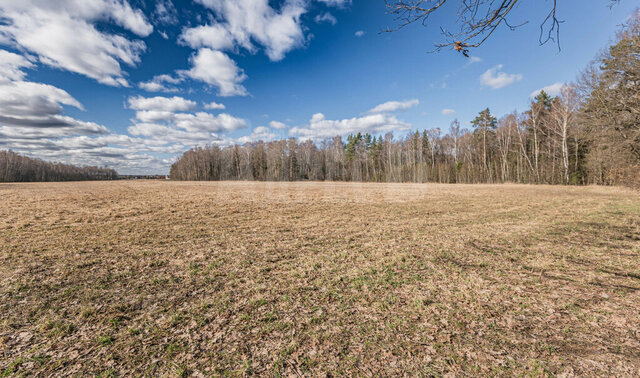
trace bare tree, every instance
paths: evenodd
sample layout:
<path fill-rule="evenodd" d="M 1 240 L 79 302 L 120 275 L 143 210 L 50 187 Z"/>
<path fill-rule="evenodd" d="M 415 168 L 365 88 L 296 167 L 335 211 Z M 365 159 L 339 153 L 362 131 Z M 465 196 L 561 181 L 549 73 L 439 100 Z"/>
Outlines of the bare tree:
<path fill-rule="evenodd" d="M 459 26 L 459 30 L 455 32 L 450 32 L 441 27 L 441 31 L 445 40 L 435 44 L 436 52 L 446 48 L 451 48 L 469 57 L 469 49 L 479 47 L 502 25 L 512 30 L 527 23 L 526 19 L 518 24 L 511 24 L 507 19 L 518 4 L 527 0 L 458 0 L 457 22 Z M 414 23 L 419 23 L 426 25 L 430 16 L 436 12 L 448 2 L 452 4 L 456 0 L 385 0 L 388 12 L 396 16 L 399 25 L 393 28 L 388 28 L 383 31 L 390 32 L 395 31 Z M 550 41 L 555 42 L 560 49 L 560 26 L 562 22 L 557 16 L 558 0 L 554 0 L 549 3 L 549 10 L 546 16 L 540 23 L 539 43 L 542 45 Z M 605 0 L 611 5 L 620 0 Z"/>
<path fill-rule="evenodd" d="M 450 135 L 453 141 L 453 154 L 454 160 L 457 165 L 458 162 L 458 142 L 460 138 L 461 134 L 460 125 L 459 121 L 455 118 L 450 125 L 449 131 L 449 135 Z"/>
<path fill-rule="evenodd" d="M 520 151 L 522 156 L 526 161 L 530 171 L 530 173 L 534 175 L 536 184 L 539 180 L 539 176 L 537 168 L 532 163 L 532 159 L 527 152 L 527 148 L 526 146 L 528 137 L 527 132 L 526 123 L 522 121 L 525 117 L 525 115 L 521 115 L 519 116 L 514 112 L 516 123 L 515 129 L 518 136 L 518 143 L 520 147 Z"/>
<path fill-rule="evenodd" d="M 501 118 L 498 122 L 497 136 L 501 173 L 501 181 L 504 182 L 509 180 L 509 152 L 511 151 L 512 143 L 512 135 L 517 122 L 514 113 Z"/>
<path fill-rule="evenodd" d="M 573 86 L 566 85 L 562 87 L 560 94 L 553 103 L 551 115 L 555 122 L 554 132 L 560 139 L 564 183 L 569 183 L 569 150 L 568 141 L 571 133 L 574 126 L 579 106 L 578 98 Z"/>
<path fill-rule="evenodd" d="M 437 147 L 441 132 L 440 128 L 436 128 L 427 131 L 427 135 L 429 139 L 430 154 L 431 156 L 432 170 L 434 170 L 436 161 L 435 160 L 435 152 Z"/>
<path fill-rule="evenodd" d="M 286 140 L 232 146 L 196 148 L 186 152 L 171 168 L 171 178 L 183 180 L 223 180 L 234 179 L 273 180 L 327 180 L 397 182 L 512 182 L 558 184 L 617 184 L 640 185 L 640 64 L 640 20 L 634 19 L 618 37 L 617 41 L 584 72 L 579 86 L 569 85 L 562 88 L 558 97 L 554 98 L 543 92 L 536 96 L 526 111 L 520 114 L 514 112 L 502 117 L 498 123 L 487 107 L 472 122 L 474 132 L 462 131 L 456 119 L 445 136 L 438 128 L 421 132 L 414 131 L 403 137 L 395 138 L 391 132 L 383 136 L 358 133 L 346 137 L 347 143 L 339 136 L 321 142 Z M 0 176 L 13 175 L 26 169 L 14 155 L 6 154 L 4 159 L 0 158 Z"/>
<path fill-rule="evenodd" d="M 15 153 L 11 151 L 0 151 L 0 182 L 37 182 L 60 181 L 111 180 L 119 178 L 117 172 L 113 169 L 91 166 L 80 167 L 68 164 L 54 163 L 32 158 Z"/>

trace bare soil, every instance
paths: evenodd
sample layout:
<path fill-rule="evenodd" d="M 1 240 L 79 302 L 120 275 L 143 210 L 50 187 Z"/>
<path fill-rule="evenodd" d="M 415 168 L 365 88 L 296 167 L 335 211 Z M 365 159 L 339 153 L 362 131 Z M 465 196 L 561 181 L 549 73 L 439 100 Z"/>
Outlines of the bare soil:
<path fill-rule="evenodd" d="M 129 375 L 170 376 L 267 375 L 272 376 L 491 375 L 640 376 L 640 194 L 623 188 L 507 185 L 476 185 L 301 183 L 120 181 L 76 183 L 0 184 L 0 375 Z"/>

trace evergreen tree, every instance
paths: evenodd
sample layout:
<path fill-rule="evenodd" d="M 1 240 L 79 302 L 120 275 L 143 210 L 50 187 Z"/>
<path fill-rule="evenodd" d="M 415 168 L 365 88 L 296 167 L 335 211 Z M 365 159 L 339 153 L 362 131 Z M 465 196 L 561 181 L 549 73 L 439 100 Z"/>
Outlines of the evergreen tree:
<path fill-rule="evenodd" d="M 240 177 L 240 163 L 239 148 L 236 144 L 234 147 L 233 154 L 232 162 L 233 170 L 233 178 L 235 179 L 239 179 Z"/>
<path fill-rule="evenodd" d="M 636 15 L 618 35 L 616 43 L 603 53 L 596 63 L 591 72 L 587 71 L 584 78 L 587 95 L 583 108 L 584 120 L 588 127 L 586 131 L 591 145 L 587 158 L 591 170 L 598 173 L 606 183 L 624 182 L 640 186 L 640 124 L 640 17 Z"/>
<path fill-rule="evenodd" d="M 476 132 L 479 132 L 482 136 L 482 146 L 483 166 L 486 172 L 487 168 L 487 140 L 492 134 L 495 130 L 497 125 L 497 121 L 496 117 L 492 116 L 488 107 L 485 110 L 481 111 L 477 117 L 471 122 Z"/>
<path fill-rule="evenodd" d="M 347 143 L 345 146 L 345 154 L 347 162 L 349 162 L 355 158 L 356 153 L 356 149 L 358 141 L 359 134 L 356 136 L 351 134 L 347 136 Z"/>
<path fill-rule="evenodd" d="M 550 109 L 553 102 L 553 97 L 549 96 L 544 90 L 541 90 L 539 94 L 534 97 L 534 102 L 538 104 L 542 104 L 544 106 L 546 110 Z"/>
<path fill-rule="evenodd" d="M 423 130 L 422 137 L 422 147 L 423 161 L 428 162 L 429 160 L 429 150 L 430 150 L 428 134 L 427 135 L 427 130 Z"/>

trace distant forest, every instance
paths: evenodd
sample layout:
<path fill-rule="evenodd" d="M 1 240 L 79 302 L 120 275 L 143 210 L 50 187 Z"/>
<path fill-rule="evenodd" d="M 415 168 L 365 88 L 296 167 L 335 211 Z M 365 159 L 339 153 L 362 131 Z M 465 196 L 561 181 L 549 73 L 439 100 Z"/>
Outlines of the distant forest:
<path fill-rule="evenodd" d="M 34 182 L 57 181 L 75 181 L 98 180 L 110 180 L 117 179 L 118 175 L 116 171 L 112 169 L 96 167 L 79 167 L 72 165 L 57 163 L 53 163 L 20 155 L 11 151 L 0 151 L 0 182 Z"/>
<path fill-rule="evenodd" d="M 640 21 L 636 18 L 619 32 L 614 43 L 583 71 L 576 82 L 565 86 L 555 98 L 542 92 L 532 100 L 528 109 L 521 113 L 515 112 L 496 118 L 487 107 L 471 123 L 473 130 L 462 129 L 456 119 L 446 131 L 439 128 L 411 133 L 397 140 L 390 132 L 383 137 L 359 133 L 347 137 L 346 141 L 339 137 L 319 142 L 290 140 L 251 143 L 221 148 L 216 146 L 193 149 L 184 153 L 171 167 L 170 178 L 180 180 L 268 180 L 272 181 L 327 180 L 389 182 L 492 183 L 508 182 L 550 184 L 619 184 L 640 186 Z"/>

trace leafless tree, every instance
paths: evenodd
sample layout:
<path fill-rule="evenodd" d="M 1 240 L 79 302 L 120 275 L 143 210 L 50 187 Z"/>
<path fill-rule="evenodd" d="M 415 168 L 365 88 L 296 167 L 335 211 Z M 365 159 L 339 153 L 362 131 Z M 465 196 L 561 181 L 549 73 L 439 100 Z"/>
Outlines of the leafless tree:
<path fill-rule="evenodd" d="M 32 158 L 15 153 L 11 151 L 0 151 L 0 182 L 32 182 L 55 181 L 75 181 L 98 180 L 110 180 L 117 179 L 118 175 L 116 171 L 112 169 L 90 166 L 80 167 L 68 164 L 54 163 Z"/>
<path fill-rule="evenodd" d="M 481 46 L 501 25 L 513 30 L 527 23 L 527 19 L 516 24 L 509 23 L 509 17 L 518 4 L 528 0 L 458 0 L 457 23 L 460 29 L 452 33 L 441 27 L 441 31 L 445 41 L 435 44 L 435 50 L 439 51 L 445 48 L 451 48 L 468 57 L 470 49 Z M 398 25 L 392 28 L 388 28 L 383 31 L 390 32 L 395 31 L 415 23 L 426 25 L 430 17 L 449 2 L 454 4 L 455 0 L 385 0 L 387 11 L 395 16 Z M 540 21 L 539 43 L 542 45 L 550 41 L 555 42 L 560 49 L 560 28 L 562 21 L 557 16 L 558 0 L 553 0 L 548 3 L 549 10 L 545 18 Z M 620 0 L 606 0 L 610 6 Z M 532 0 L 540 3 L 540 0 Z"/>
<path fill-rule="evenodd" d="M 320 142 L 289 140 L 251 143 L 239 146 L 197 148 L 186 152 L 171 168 L 171 178 L 186 180 L 225 180 L 229 179 L 266 180 L 330 180 L 396 182 L 509 182 L 555 184 L 619 184 L 640 185 L 640 54 L 640 21 L 634 19 L 623 31 L 613 45 L 584 72 L 578 85 L 566 85 L 555 99 L 542 91 L 524 112 L 507 114 L 497 122 L 487 107 L 471 122 L 475 131 L 461 130 L 457 120 L 452 123 L 447 134 L 436 128 L 411 132 L 405 136 L 396 138 L 389 132 L 384 137 L 358 133 L 347 136 L 346 142 L 339 136 Z"/>
<path fill-rule="evenodd" d="M 579 108 L 578 98 L 574 87 L 566 84 L 561 90 L 560 94 L 553 103 L 551 114 L 555 124 L 553 129 L 556 135 L 560 140 L 563 172 L 563 176 L 565 183 L 569 183 L 569 149 L 568 142 L 572 132 L 575 127 L 575 122 Z"/>
<path fill-rule="evenodd" d="M 449 131 L 449 135 L 450 135 L 453 141 L 453 153 L 454 161 L 457 165 L 458 161 L 458 144 L 461 134 L 460 124 L 458 120 L 454 119 L 450 125 Z"/>

